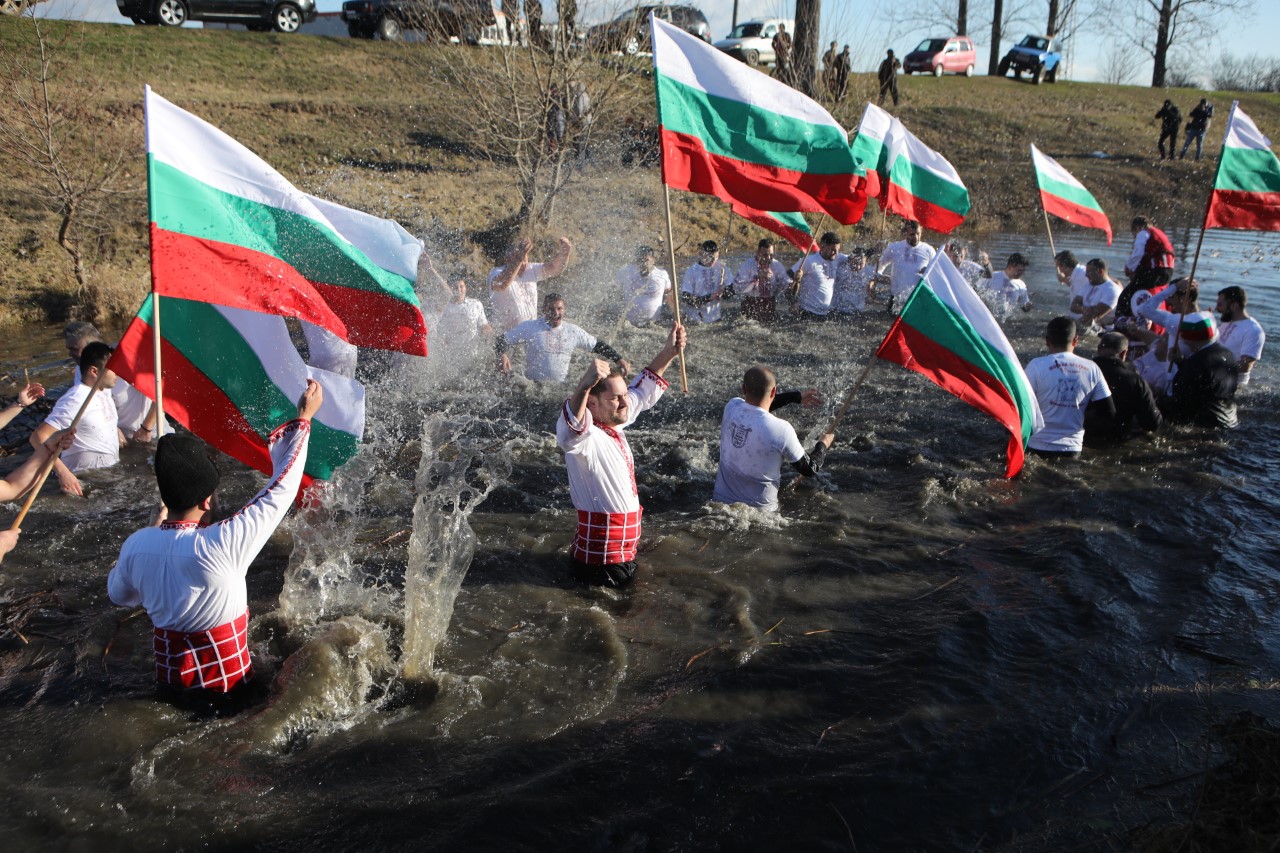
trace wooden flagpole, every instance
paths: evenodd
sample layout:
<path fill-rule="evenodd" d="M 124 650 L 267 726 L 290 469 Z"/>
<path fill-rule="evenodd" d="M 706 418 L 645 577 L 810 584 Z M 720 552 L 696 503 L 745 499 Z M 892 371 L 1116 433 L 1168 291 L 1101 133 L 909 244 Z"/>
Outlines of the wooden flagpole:
<path fill-rule="evenodd" d="M 154 239 L 154 228 L 150 238 L 152 321 L 154 382 L 155 392 L 154 398 L 156 419 L 155 424 L 155 436 L 157 441 L 163 436 L 165 423 L 163 401 L 161 354 L 161 341 L 160 298 L 156 288 Z M 154 187 L 148 177 L 148 204 L 150 215 L 155 215 Z M 147 150 L 150 153 L 150 122 L 147 116 L 145 123 Z M 145 101 L 149 102 L 150 86 L 145 86 Z M 149 104 L 144 102 L 144 114 Z"/>
<path fill-rule="evenodd" d="M 667 240 L 672 287 L 671 291 L 672 295 L 671 299 L 674 318 L 674 323 L 681 324 L 681 314 L 679 288 L 675 259 L 675 250 L 673 240 L 673 233 L 669 191 L 669 187 L 663 177 L 662 181 L 664 196 L 664 202 L 667 230 Z M 689 393 L 684 352 L 682 348 L 679 352 L 679 360 L 682 388 L 683 393 Z"/>
<path fill-rule="evenodd" d="M 879 359 L 877 354 L 873 353 L 864 369 L 846 394 L 840 406 L 832 418 L 825 432 L 832 433 L 849 408 L 854 397 L 868 377 L 872 369 Z"/>
<path fill-rule="evenodd" d="M 1057 251 L 1055 247 L 1047 211 L 1042 205 L 1042 213 L 1044 214 L 1044 218 L 1052 255 L 1056 264 Z"/>
<path fill-rule="evenodd" d="M 806 262 L 821 235 L 821 230 L 825 223 L 828 216 L 828 212 L 824 211 L 818 222 L 817 227 L 813 230 L 812 235 L 805 253 L 800 262 L 798 268 L 801 278 L 803 275 Z M 790 289 L 792 294 L 798 293 L 799 282 L 799 278 L 793 281 Z"/>

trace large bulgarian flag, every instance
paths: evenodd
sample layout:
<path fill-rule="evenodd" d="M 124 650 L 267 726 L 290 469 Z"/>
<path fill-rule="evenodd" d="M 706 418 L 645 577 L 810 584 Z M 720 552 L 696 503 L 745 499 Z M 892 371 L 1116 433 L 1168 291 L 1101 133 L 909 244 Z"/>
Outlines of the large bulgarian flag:
<path fill-rule="evenodd" d="M 996 320 L 943 251 L 936 254 L 877 351 L 878 356 L 919 373 L 968 404 L 992 416 L 1009 431 L 1006 477 L 1014 477 L 1022 469 L 1026 443 L 1034 430 L 1044 426 L 1039 406 L 1020 362 Z"/>
<path fill-rule="evenodd" d="M 816 250 L 812 229 L 803 215 L 797 212 L 760 211 L 735 201 L 730 201 L 731 207 L 736 214 L 780 236 L 802 251 Z"/>
<path fill-rule="evenodd" d="M 970 207 L 969 193 L 955 168 L 940 154 L 923 143 L 895 117 L 888 138 L 888 173 L 882 177 L 881 203 L 885 210 L 916 221 L 926 228 L 942 233 L 949 233 L 962 223 Z"/>
<path fill-rule="evenodd" d="M 1205 227 L 1263 231 L 1280 231 L 1280 161 L 1271 149 L 1271 142 L 1239 107 L 1235 101 L 1228 119 L 1217 172 L 1206 215 Z"/>
<path fill-rule="evenodd" d="M 353 344 L 426 355 L 426 326 L 413 288 L 422 244 L 393 221 L 381 219 L 303 193 L 249 149 L 211 125 L 154 94 L 146 88 L 147 151 L 153 288 L 157 294 L 297 318 L 319 325 Z"/>
<path fill-rule="evenodd" d="M 888 184 L 890 145 L 896 119 L 886 111 L 868 101 L 851 144 L 854 152 L 856 174 L 864 179 L 866 192 L 870 196 L 879 198 Z"/>
<path fill-rule="evenodd" d="M 170 297 L 161 299 L 161 352 L 165 412 L 211 446 L 264 473 L 272 473 L 267 438 L 276 427 L 295 416 L 308 377 L 324 386 L 324 402 L 313 421 L 303 484 L 331 477 L 334 470 L 357 453 L 364 430 L 364 389 L 357 381 L 306 365 L 293 344 L 283 317 Z M 153 400 L 156 392 L 153 351 L 154 297 L 149 295 L 118 345 L 108 367 Z"/>
<path fill-rule="evenodd" d="M 1109 246 L 1112 242 L 1112 232 L 1109 220 L 1092 194 L 1072 175 L 1052 158 L 1042 153 L 1032 144 L 1030 148 L 1042 204 L 1046 212 L 1073 224 L 1104 230 Z"/>
<path fill-rule="evenodd" d="M 652 16 L 650 20 L 662 151 L 663 179 L 667 186 L 738 202 L 759 211 L 824 211 L 843 225 L 857 222 L 865 211 L 866 197 L 856 176 L 847 133 L 821 105 L 792 88 L 733 59 L 694 36 Z"/>

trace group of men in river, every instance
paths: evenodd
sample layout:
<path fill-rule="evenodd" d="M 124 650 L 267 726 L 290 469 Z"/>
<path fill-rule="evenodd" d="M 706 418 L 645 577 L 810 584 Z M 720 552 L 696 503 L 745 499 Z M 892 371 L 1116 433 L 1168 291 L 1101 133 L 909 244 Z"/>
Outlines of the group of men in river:
<path fill-rule="evenodd" d="M 647 245 L 616 276 L 622 319 L 638 327 L 671 323 L 660 350 L 633 379 L 630 363 L 610 346 L 565 319 L 565 299 L 557 293 L 538 294 L 538 284 L 565 272 L 574 248 L 562 237 L 551 261 L 533 262 L 531 241 L 517 241 L 487 277 L 493 323 L 460 274 L 444 278 L 427 257 L 424 268 L 434 283 L 425 311 L 445 359 L 492 339 L 497 369 L 509 373 L 511 348 L 524 347 L 524 376 L 532 382 L 566 382 L 573 350 L 586 350 L 592 357 L 559 411 L 554 434 L 564 457 L 577 524 L 570 550 L 572 576 L 587 584 L 623 588 L 635 577 L 642 511 L 627 430 L 669 387 L 664 374 L 686 345 L 686 326 L 722 322 L 724 300 L 740 296 L 743 322 L 779 323 L 783 300 L 797 322 L 818 323 L 855 315 L 876 304 L 899 311 L 935 255 L 917 222 L 905 221 L 898 242 L 843 252 L 840 236 L 829 231 L 789 269 L 777 259 L 774 241 L 761 239 L 753 256 L 729 272 L 714 241 L 705 241 L 681 281 L 682 307 L 678 320 L 666 307 L 672 284 Z M 1236 389 L 1246 383 L 1264 345 L 1263 329 L 1247 312 L 1247 293 L 1236 285 L 1218 291 L 1215 314 L 1199 309 L 1199 282 L 1174 277 L 1175 257 L 1167 236 L 1145 217 L 1136 217 L 1126 288 L 1114 281 L 1100 257 L 1081 264 L 1070 250 L 1054 257 L 1058 280 L 1069 288 L 1068 312 L 1047 322 L 1046 355 L 1030 360 L 1026 373 L 1045 420 L 1027 445 L 1033 454 L 1056 458 L 1077 456 L 1085 446 L 1116 444 L 1171 420 L 1213 427 L 1234 426 Z M 281 425 L 268 440 L 274 469 L 268 484 L 243 508 L 219 522 L 211 520 L 219 474 L 204 443 L 187 434 L 166 434 L 157 444 L 153 465 L 162 501 L 153 525 L 128 537 L 108 578 L 109 598 L 118 605 L 145 608 L 153 620 L 156 675 L 163 694 L 189 708 L 235 710 L 250 694 L 246 572 L 297 496 L 307 452 L 311 418 L 323 402 L 322 386 L 310 381 L 295 418 Z M 106 369 L 112 350 L 91 325 L 74 323 L 65 330 L 68 350 L 78 361 L 72 385 L 30 439 L 37 453 L 0 483 L 0 497 L 29 489 L 42 462 L 60 452 L 58 476 L 64 492 L 81 494 L 78 471 L 115 464 L 126 441 L 149 442 L 156 420 L 148 400 Z M 833 423 L 807 453 L 792 426 L 773 413 L 787 403 L 820 408 L 823 396 L 814 389 L 780 392 L 774 370 L 759 363 L 744 371 L 740 395 L 725 405 L 713 500 L 776 513 L 783 462 L 807 478 L 817 474 L 834 439 Z M 1033 308 L 1023 276 L 1030 261 L 1017 251 L 996 271 L 983 252 L 971 261 L 963 244 L 954 240 L 943 247 L 950 261 L 1000 319 Z M 0 427 L 45 391 L 32 383 L 0 417 Z M 1092 361 L 1074 353 L 1083 333 L 1099 335 Z M 67 427 L 98 379 L 101 389 L 72 432 Z M 0 536 L 0 556 L 17 544 L 16 532 Z"/>

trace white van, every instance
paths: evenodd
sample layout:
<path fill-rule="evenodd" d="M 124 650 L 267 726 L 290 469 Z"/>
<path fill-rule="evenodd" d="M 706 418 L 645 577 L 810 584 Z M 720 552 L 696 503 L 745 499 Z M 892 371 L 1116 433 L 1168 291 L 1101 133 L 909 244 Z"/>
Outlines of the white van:
<path fill-rule="evenodd" d="M 771 18 L 762 18 L 739 23 L 726 39 L 716 42 L 715 47 L 750 66 L 774 66 L 776 62 L 772 41 L 781 26 L 785 26 L 787 32 L 794 37 L 794 23 L 793 19 Z"/>

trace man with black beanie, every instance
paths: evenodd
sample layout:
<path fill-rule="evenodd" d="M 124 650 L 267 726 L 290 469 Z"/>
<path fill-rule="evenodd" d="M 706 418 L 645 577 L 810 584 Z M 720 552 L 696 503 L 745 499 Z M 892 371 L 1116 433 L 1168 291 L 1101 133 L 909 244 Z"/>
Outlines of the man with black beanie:
<path fill-rule="evenodd" d="M 159 525 L 141 530 L 128 537 L 108 578 L 108 593 L 113 602 L 124 607 L 144 606 L 153 622 L 156 675 L 161 695 L 190 708 L 234 711 L 252 676 L 248 647 L 248 597 L 245 577 L 252 562 L 286 514 L 301 486 L 312 417 L 324 402 L 321 385 L 309 379 L 296 417 L 277 428 L 268 439 L 274 469 L 270 483 L 240 510 L 220 522 L 207 524 L 220 475 L 203 442 L 191 436 L 171 434 L 159 439 L 155 457 L 155 473 L 164 508 Z"/>

